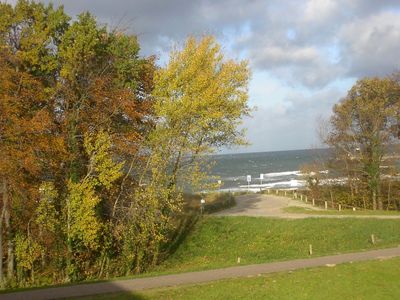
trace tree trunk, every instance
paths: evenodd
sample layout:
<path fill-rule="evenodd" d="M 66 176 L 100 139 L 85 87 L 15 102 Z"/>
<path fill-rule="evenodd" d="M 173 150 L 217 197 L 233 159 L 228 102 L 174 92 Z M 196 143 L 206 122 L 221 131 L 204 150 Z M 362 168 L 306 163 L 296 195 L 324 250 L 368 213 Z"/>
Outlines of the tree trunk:
<path fill-rule="evenodd" d="M 388 184 L 388 188 L 387 203 L 387 208 L 385 209 L 389 210 L 390 208 L 391 198 L 390 200 L 391 196 L 391 182 L 390 178 Z"/>
<path fill-rule="evenodd" d="M 5 211 L 4 206 L 6 195 L 6 184 L 5 180 L 3 180 L 2 187 L 2 193 L 3 207 L 1 212 L 0 221 L 0 285 L 3 286 L 4 279 L 3 274 L 3 229 L 3 222 Z"/>
<path fill-rule="evenodd" d="M 377 209 L 377 205 L 376 192 L 374 189 L 372 192 L 372 198 L 373 210 L 376 210 Z"/>
<path fill-rule="evenodd" d="M 71 276 L 73 272 L 73 259 L 72 261 L 73 251 L 71 235 L 71 211 L 69 199 L 67 199 L 67 245 L 66 266 L 67 270 L 66 271 L 66 281 L 69 282 L 72 280 Z"/>
<path fill-rule="evenodd" d="M 0 219 L 0 286 L 3 287 L 3 251 L 3 223 L 4 211 L 3 209 Z"/>
<path fill-rule="evenodd" d="M 377 196 L 378 208 L 379 210 L 383 210 L 383 200 L 381 194 L 381 186 L 379 181 L 378 180 L 377 191 Z"/>
<path fill-rule="evenodd" d="M 3 182 L 3 207 L 2 216 L 4 216 L 5 227 L 6 231 L 7 247 L 7 278 L 10 279 L 13 277 L 14 273 L 14 248 L 12 232 L 11 226 L 11 222 L 10 207 L 8 189 L 7 183 L 4 179 Z M 3 248 L 2 251 L 3 253 Z"/>

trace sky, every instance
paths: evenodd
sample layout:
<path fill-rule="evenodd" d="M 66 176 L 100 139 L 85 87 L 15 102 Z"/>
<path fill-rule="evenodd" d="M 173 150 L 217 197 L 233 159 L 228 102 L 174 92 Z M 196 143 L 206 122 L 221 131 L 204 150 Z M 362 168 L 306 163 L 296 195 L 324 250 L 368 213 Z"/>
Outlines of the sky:
<path fill-rule="evenodd" d="M 251 118 L 244 119 L 242 127 L 247 129 L 247 136 L 250 146 L 222 150 L 226 152 L 255 152 L 313 148 L 322 146 L 316 130 L 321 122 L 329 118 L 333 105 L 346 96 L 347 92 L 358 79 L 367 76 L 384 76 L 400 70 L 400 0 L 395 0 L 229 0 L 57 0 L 52 2 L 56 5 L 62 4 L 68 14 L 74 16 L 84 11 L 89 11 L 97 17 L 98 22 L 137 35 L 144 55 L 156 54 L 159 58 L 158 63 L 162 66 L 167 63 L 169 50 L 177 44 L 182 45 L 188 35 L 201 36 L 205 34 L 214 34 L 228 58 L 247 59 L 253 72 L 249 87 L 249 105 L 254 108 Z"/>

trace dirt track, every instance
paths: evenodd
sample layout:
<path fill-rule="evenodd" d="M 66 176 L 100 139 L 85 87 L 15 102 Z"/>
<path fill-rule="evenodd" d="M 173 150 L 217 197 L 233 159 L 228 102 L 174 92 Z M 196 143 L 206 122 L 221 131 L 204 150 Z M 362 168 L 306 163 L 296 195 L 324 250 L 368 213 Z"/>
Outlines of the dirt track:
<path fill-rule="evenodd" d="M 321 211 L 321 209 L 312 206 L 312 205 L 285 197 L 262 194 L 249 194 L 236 197 L 236 206 L 231 208 L 214 214 L 216 216 L 246 216 L 271 217 L 297 219 L 310 218 L 368 218 L 391 219 L 399 219 L 400 215 L 328 215 L 320 214 L 322 215 L 312 214 L 291 213 L 283 212 L 283 208 L 291 206 L 299 206 Z"/>

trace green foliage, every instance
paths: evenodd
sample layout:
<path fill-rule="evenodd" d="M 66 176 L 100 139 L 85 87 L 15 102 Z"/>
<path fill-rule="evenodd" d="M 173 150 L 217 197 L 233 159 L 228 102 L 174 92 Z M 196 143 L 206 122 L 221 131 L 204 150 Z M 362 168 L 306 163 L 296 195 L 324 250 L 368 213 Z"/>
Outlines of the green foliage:
<path fill-rule="evenodd" d="M 120 84 L 133 90 L 137 90 L 138 86 L 142 65 L 144 61 L 140 59 L 138 54 L 140 49 L 136 36 L 129 36 L 122 34 L 114 33 L 110 38 L 114 41 L 108 45 L 108 50 L 115 61 L 114 66 L 116 70 L 117 75 L 115 79 L 116 84 Z"/>
<path fill-rule="evenodd" d="M 0 26 L 0 44 L 5 45 L 11 52 L 15 53 L 16 57 L 22 62 L 21 66 L 26 70 L 33 74 L 46 77 L 47 80 L 51 74 L 58 69 L 59 65 L 57 53 L 52 50 L 60 44 L 60 38 L 68 26 L 70 18 L 63 13 L 63 8 L 54 9 L 52 5 L 46 6 L 41 3 L 36 3 L 32 1 L 21 0 L 17 2 L 14 9 L 11 5 L 0 3 L 0 13 L 1 17 Z"/>
<path fill-rule="evenodd" d="M 35 222 L 41 227 L 51 232 L 55 232 L 57 223 L 59 225 L 59 217 L 58 212 L 55 206 L 57 197 L 58 197 L 58 193 L 55 187 L 53 182 L 43 182 L 40 187 L 39 190 L 41 194 L 40 199 L 38 205 L 36 209 L 36 217 Z"/>
<path fill-rule="evenodd" d="M 156 74 L 154 95 L 157 99 L 155 107 L 157 114 L 161 119 L 159 125 L 161 132 L 168 133 L 177 145 L 184 145 L 185 150 L 191 153 L 209 151 L 211 147 L 243 143 L 241 132 L 237 132 L 237 127 L 240 123 L 242 116 L 249 113 L 247 102 L 248 97 L 247 88 L 250 73 L 246 61 L 236 62 L 232 60 L 224 60 L 223 53 L 213 37 L 208 36 L 198 41 L 192 37 L 188 39 L 182 51 L 176 50 L 171 52 L 168 66 L 159 70 Z"/>
<path fill-rule="evenodd" d="M 33 270 L 34 264 L 40 256 L 41 252 L 41 246 L 34 240 L 29 236 L 25 236 L 21 234 L 17 234 L 15 238 L 15 254 L 17 265 L 18 267 L 23 269 L 29 271 Z"/>
<path fill-rule="evenodd" d="M 68 186 L 69 194 L 67 201 L 67 208 L 68 228 L 66 228 L 69 237 L 74 240 L 74 242 L 78 244 L 82 242 L 84 246 L 91 250 L 95 250 L 99 248 L 100 244 L 101 223 L 96 212 L 96 207 L 101 201 L 95 192 L 95 184 L 89 180 L 84 180 L 83 182 L 75 183 L 70 182 Z"/>
<path fill-rule="evenodd" d="M 68 237 L 78 244 L 82 242 L 84 246 L 92 250 L 97 250 L 100 246 L 100 237 L 102 230 L 102 224 L 97 212 L 97 208 L 101 200 L 95 188 L 101 187 L 110 188 L 112 183 L 120 177 L 122 164 L 113 162 L 110 151 L 111 145 L 110 136 L 102 130 L 95 136 L 85 135 L 85 149 L 90 158 L 90 164 L 88 173 L 84 179 L 78 183 L 69 182 L 68 187 L 69 194 L 67 199 L 66 216 L 68 224 L 66 229 Z"/>
<path fill-rule="evenodd" d="M 224 59 L 223 53 L 213 37 L 207 36 L 198 41 L 194 38 L 188 38 L 182 50 L 176 49 L 171 52 L 169 62 L 167 66 L 158 70 L 155 75 L 155 87 L 153 93 L 156 100 L 155 107 L 155 113 L 158 118 L 156 127 L 149 136 L 149 145 L 157 163 L 151 163 L 152 172 L 161 165 L 163 170 L 158 172 L 166 173 L 169 177 L 165 179 L 172 185 L 190 187 L 194 192 L 206 188 L 207 180 L 203 157 L 218 147 L 244 143 L 243 134 L 237 127 L 241 121 L 241 117 L 249 113 L 247 102 L 248 97 L 247 88 L 250 72 L 245 61 L 238 62 Z"/>
<path fill-rule="evenodd" d="M 113 159 L 111 150 L 112 144 L 110 135 L 103 131 L 101 131 L 94 136 L 89 134 L 85 135 L 84 141 L 84 145 L 86 152 L 89 157 L 89 169 L 88 174 L 85 178 L 91 177 L 94 184 L 103 186 L 107 189 L 110 189 L 113 182 L 117 180 L 122 174 L 122 170 L 123 162 L 117 163 Z"/>
<path fill-rule="evenodd" d="M 96 21 L 93 16 L 88 13 L 84 13 L 78 16 L 78 20 L 70 26 L 63 36 L 59 51 L 60 59 L 62 63 L 61 76 L 72 82 L 83 84 L 85 83 L 81 81 L 94 73 L 94 72 L 99 71 L 99 64 L 105 63 L 104 62 L 101 57 L 105 55 L 106 48 L 107 36 L 105 27 L 99 28 Z"/>
<path fill-rule="evenodd" d="M 398 134 L 397 130 L 399 121 L 398 114 L 398 109 L 400 101 L 400 85 L 391 78 L 365 78 L 358 81 L 349 91 L 347 97 L 334 106 L 331 121 L 331 129 L 326 139 L 327 144 L 334 149 L 336 161 L 331 167 L 347 176 L 352 195 L 367 191 L 369 205 L 375 208 L 383 209 L 381 186 L 382 167 L 385 159 L 385 155 L 389 154 L 389 146 L 398 141 Z M 386 159 L 385 164 L 393 164 Z"/>

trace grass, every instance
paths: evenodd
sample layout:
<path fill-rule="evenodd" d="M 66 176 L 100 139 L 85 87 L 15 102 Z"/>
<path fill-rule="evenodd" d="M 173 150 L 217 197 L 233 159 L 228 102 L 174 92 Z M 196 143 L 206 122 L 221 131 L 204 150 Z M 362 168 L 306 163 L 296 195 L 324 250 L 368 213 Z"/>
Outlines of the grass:
<path fill-rule="evenodd" d="M 394 246 L 400 245 L 400 220 L 357 219 L 353 218 L 339 219 L 330 219 L 316 218 L 291 220 L 267 218 L 245 217 L 205 217 L 197 223 L 192 231 L 174 254 L 151 273 L 156 274 L 175 273 L 224 267 L 237 265 L 237 258 L 241 257 L 241 264 L 251 264 L 285 260 L 308 257 L 309 244 L 312 244 L 314 255 L 318 256 Z M 375 246 L 369 241 L 372 233 L 377 238 Z"/>
<path fill-rule="evenodd" d="M 375 210 L 377 211 L 369 210 L 363 211 L 359 210 L 355 211 L 346 209 L 347 210 L 340 210 L 342 211 L 334 210 L 317 210 L 309 208 L 296 206 L 291 206 L 283 208 L 283 211 L 290 213 L 315 214 L 313 215 L 353 215 L 357 216 L 358 215 L 384 215 L 382 216 L 389 215 L 395 215 L 400 216 L 400 211 L 395 211 Z"/>
<path fill-rule="evenodd" d="M 140 293 L 123 293 L 81 298 L 86 300 L 93 299 L 100 300 L 105 299 L 116 300 L 139 299 L 300 299 L 400 299 L 399 273 L 400 257 L 388 260 L 363 262 L 344 264 L 332 267 L 324 267 L 305 269 L 295 271 L 264 275 L 251 278 L 242 278 L 216 281 L 211 283 L 145 291 Z"/>
<path fill-rule="evenodd" d="M 352 218 L 338 219 L 314 218 L 293 220 L 256 217 L 222 217 L 204 216 L 195 226 L 175 252 L 163 263 L 149 272 L 133 277 L 145 277 L 158 275 L 219 268 L 237 265 L 237 258 L 241 257 L 241 265 L 280 261 L 308 257 L 309 244 L 313 245 L 313 256 L 318 256 L 359 251 L 396 246 L 400 245 L 400 219 L 387 220 L 379 219 L 358 219 Z M 370 240 L 371 233 L 375 235 L 376 244 L 372 244 Z M 124 278 L 133 278 L 129 276 Z"/>

